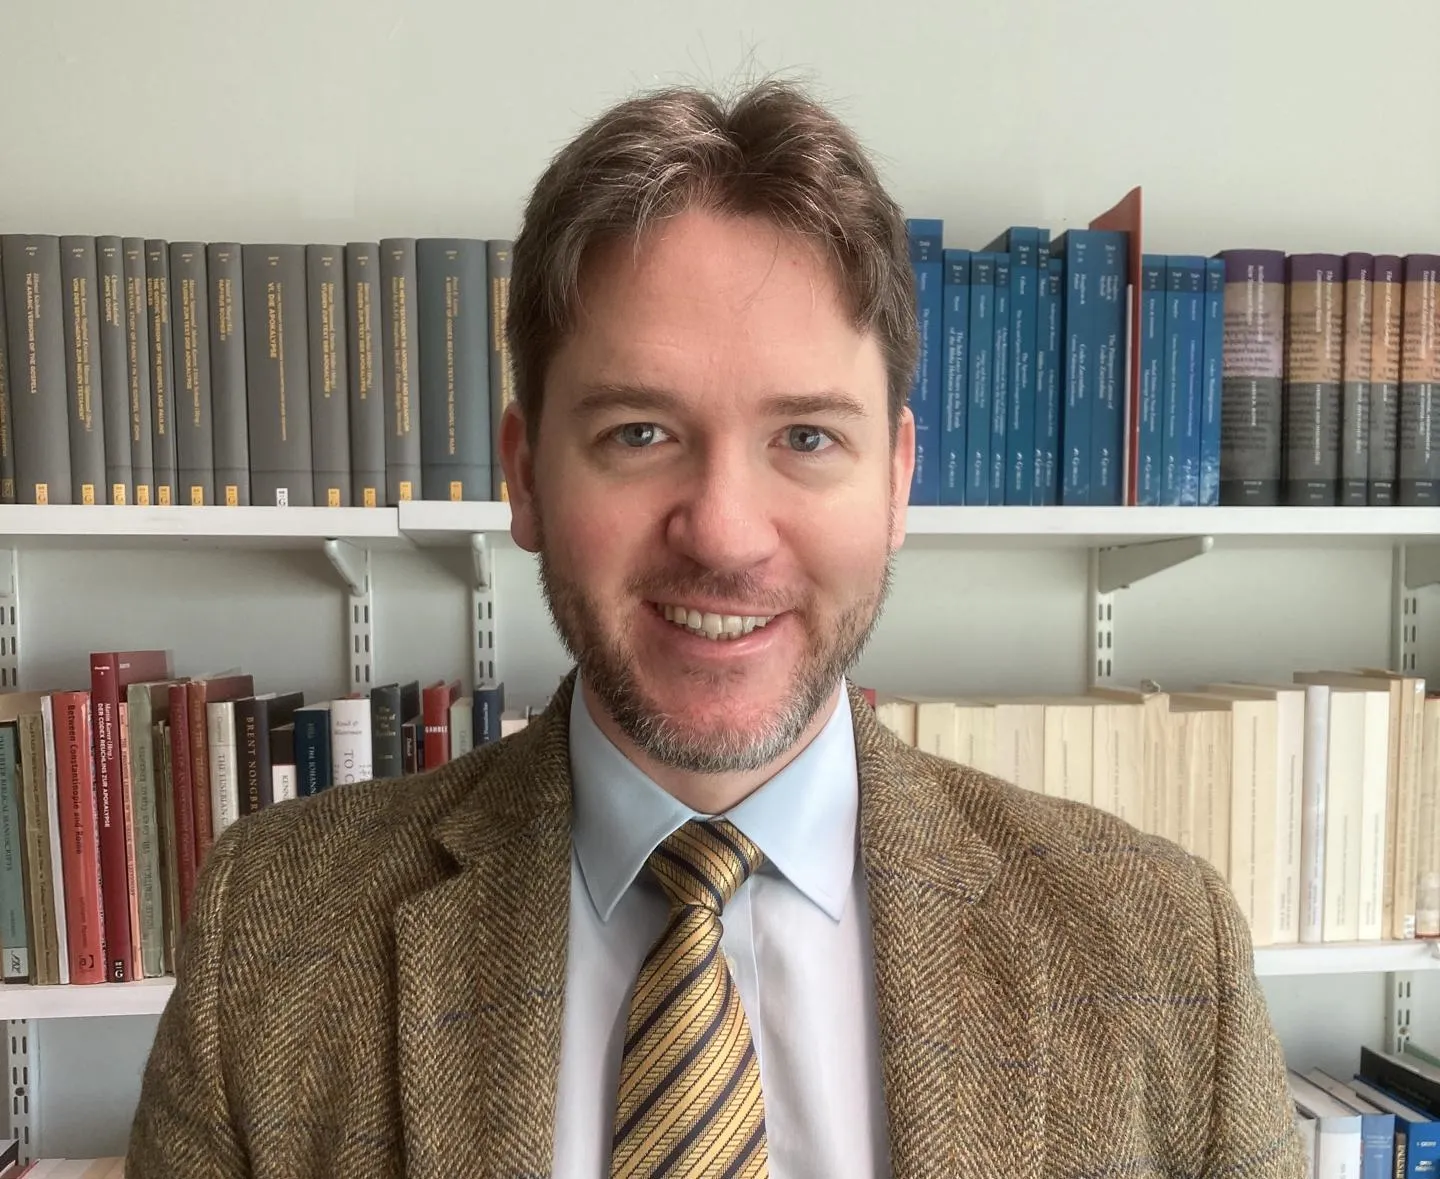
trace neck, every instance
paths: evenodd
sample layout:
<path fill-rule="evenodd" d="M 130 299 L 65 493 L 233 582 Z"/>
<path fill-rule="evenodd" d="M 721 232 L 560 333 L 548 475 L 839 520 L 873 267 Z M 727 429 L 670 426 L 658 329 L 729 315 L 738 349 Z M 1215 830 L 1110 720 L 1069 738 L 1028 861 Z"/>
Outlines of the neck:
<path fill-rule="evenodd" d="M 651 757 L 622 731 L 581 677 L 579 681 L 585 706 L 596 725 L 622 754 L 659 786 L 689 808 L 703 815 L 720 815 L 732 809 L 794 760 L 821 731 L 834 713 L 845 685 L 842 681 L 792 745 L 779 757 L 756 769 L 729 773 L 705 774 L 679 769 Z"/>

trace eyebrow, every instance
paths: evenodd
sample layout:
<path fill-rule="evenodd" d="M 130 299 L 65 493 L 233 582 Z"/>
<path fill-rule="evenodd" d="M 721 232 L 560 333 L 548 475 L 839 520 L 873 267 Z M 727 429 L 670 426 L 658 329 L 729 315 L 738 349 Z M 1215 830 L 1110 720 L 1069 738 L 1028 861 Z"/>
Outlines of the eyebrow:
<path fill-rule="evenodd" d="M 642 412 L 673 411 L 683 408 L 682 399 L 670 391 L 652 386 L 606 383 L 588 387 L 575 406 L 575 414 L 587 415 L 620 409 Z M 820 416 L 852 420 L 862 420 L 870 416 L 864 404 L 852 395 L 836 390 L 826 390 L 814 393 L 774 395 L 765 399 L 760 408 L 764 416 L 802 419 Z"/>

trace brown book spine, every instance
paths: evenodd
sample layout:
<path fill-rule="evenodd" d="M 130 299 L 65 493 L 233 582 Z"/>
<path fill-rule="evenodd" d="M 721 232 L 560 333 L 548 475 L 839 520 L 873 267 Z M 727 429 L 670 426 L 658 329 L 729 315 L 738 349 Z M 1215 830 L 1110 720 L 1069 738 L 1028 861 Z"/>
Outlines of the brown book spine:
<path fill-rule="evenodd" d="M 104 901 L 95 786 L 90 693 L 83 691 L 54 692 L 52 699 L 55 721 L 55 750 L 59 814 L 62 829 L 61 866 L 64 888 L 70 980 L 72 984 L 100 984 L 107 980 Z"/>
<path fill-rule="evenodd" d="M 91 654 L 91 707 L 93 718 L 94 761 L 98 810 L 100 864 L 104 891 L 106 970 L 109 981 L 122 982 L 133 979 L 133 947 L 130 937 L 128 879 L 120 742 L 124 731 L 119 719 L 120 690 L 118 668 L 113 654 Z"/>
<path fill-rule="evenodd" d="M 196 879 L 195 806 L 190 739 L 189 698 L 190 683 L 178 682 L 170 685 L 168 691 L 169 715 L 168 735 L 170 747 L 174 833 L 173 845 L 165 849 L 166 855 L 175 859 L 179 920 L 182 928 L 187 924 Z"/>
<path fill-rule="evenodd" d="M 1401 258 L 1394 255 L 1376 256 L 1374 273 L 1371 364 L 1367 503 L 1386 507 L 1395 503 L 1397 489 L 1399 396 L 1403 293 Z"/>

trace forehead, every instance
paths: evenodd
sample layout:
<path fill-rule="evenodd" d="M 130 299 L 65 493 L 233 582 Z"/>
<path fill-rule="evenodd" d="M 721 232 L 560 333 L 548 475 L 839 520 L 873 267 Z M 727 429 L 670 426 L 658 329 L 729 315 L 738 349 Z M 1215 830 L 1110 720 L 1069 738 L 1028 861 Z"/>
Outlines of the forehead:
<path fill-rule="evenodd" d="M 609 241 L 592 252 L 582 273 L 575 325 L 555 357 L 555 377 L 580 376 L 588 380 L 643 381 L 684 390 L 709 379 L 733 389 L 762 384 L 845 386 L 864 394 L 859 385 L 884 385 L 884 367 L 877 341 L 853 327 L 831 262 L 817 246 L 762 219 L 691 210 L 653 225 L 640 238 Z"/>

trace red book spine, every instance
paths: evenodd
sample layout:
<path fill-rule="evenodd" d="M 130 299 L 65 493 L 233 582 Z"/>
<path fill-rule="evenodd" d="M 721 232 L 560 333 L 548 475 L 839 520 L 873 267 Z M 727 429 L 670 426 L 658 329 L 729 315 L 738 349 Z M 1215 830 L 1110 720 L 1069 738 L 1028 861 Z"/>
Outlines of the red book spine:
<path fill-rule="evenodd" d="M 119 705 L 120 691 L 118 669 L 113 654 L 92 654 L 90 664 L 94 759 L 98 813 L 101 880 L 103 889 L 107 978 L 120 983 L 134 978 L 134 947 L 131 940 L 127 834 L 124 821 L 123 781 L 119 740 Z"/>
<path fill-rule="evenodd" d="M 107 978 L 106 932 L 99 839 L 90 694 L 83 691 L 53 692 L 58 815 L 62 826 L 61 858 L 70 981 L 74 984 L 103 984 Z M 121 916 L 128 932 L 128 903 Z"/>
<path fill-rule="evenodd" d="M 424 763 L 426 768 L 433 768 L 450 760 L 449 708 L 459 691 L 459 681 L 453 681 L 449 684 L 439 682 L 429 685 L 422 691 L 422 709 L 424 729 Z"/>
<path fill-rule="evenodd" d="M 189 723 L 189 700 L 188 683 L 171 684 L 168 692 L 169 714 L 169 734 L 172 764 L 175 847 L 169 850 L 176 855 L 181 928 L 187 923 L 196 877 L 195 845 L 195 816 Z"/>

